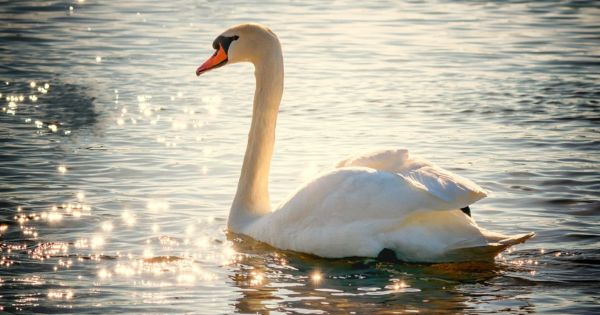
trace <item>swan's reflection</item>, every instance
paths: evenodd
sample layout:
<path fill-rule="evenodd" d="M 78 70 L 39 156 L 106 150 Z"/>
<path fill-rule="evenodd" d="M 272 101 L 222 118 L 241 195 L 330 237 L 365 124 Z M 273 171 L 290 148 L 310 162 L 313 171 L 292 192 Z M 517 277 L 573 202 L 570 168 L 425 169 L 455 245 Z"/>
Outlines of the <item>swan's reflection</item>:
<path fill-rule="evenodd" d="M 520 310 L 531 310 L 533 306 L 527 297 L 502 296 L 486 294 L 468 296 L 465 292 L 470 292 L 485 283 L 485 292 L 491 292 L 489 285 L 498 287 L 506 285 L 506 278 L 502 275 L 515 271 L 511 265 L 498 262 L 435 264 L 412 264 L 380 262 L 376 260 L 360 258 L 336 259 L 326 259 L 298 253 L 279 250 L 241 235 L 229 234 L 228 239 L 233 242 L 234 250 L 240 254 L 236 263 L 231 265 L 232 271 L 230 278 L 234 286 L 239 288 L 241 295 L 234 305 L 237 312 L 267 314 L 271 312 L 332 313 L 351 313 L 390 314 L 396 312 L 481 312 L 487 308 L 499 310 L 507 305 L 509 309 Z M 312 275 L 318 270 L 322 278 L 318 282 Z M 527 288 L 519 287 L 521 293 Z"/>

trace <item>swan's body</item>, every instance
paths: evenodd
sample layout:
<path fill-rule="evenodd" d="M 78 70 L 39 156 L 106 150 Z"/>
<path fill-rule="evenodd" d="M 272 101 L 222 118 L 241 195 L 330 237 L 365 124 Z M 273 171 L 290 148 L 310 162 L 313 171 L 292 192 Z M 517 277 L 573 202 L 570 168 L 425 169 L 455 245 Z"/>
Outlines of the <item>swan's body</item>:
<path fill-rule="evenodd" d="M 245 24 L 231 28 L 218 37 L 213 44 L 217 52 L 197 70 L 197 75 L 227 63 L 246 61 L 255 64 L 256 87 L 251 128 L 237 191 L 232 206 L 228 222 L 229 231 L 246 235 L 279 248 L 308 253 L 330 258 L 356 256 L 375 257 L 384 249 L 392 250 L 399 260 L 424 262 L 478 260 L 490 259 L 506 247 L 526 241 L 533 233 L 510 237 L 487 231 L 477 226 L 474 220 L 460 210 L 486 196 L 486 192 L 475 183 L 444 170 L 426 161 L 409 157 L 408 151 L 396 149 L 376 151 L 343 160 L 333 169 L 306 183 L 272 211 L 268 191 L 268 177 L 275 136 L 276 118 L 283 90 L 283 59 L 279 40 L 269 29 L 255 24 Z"/>

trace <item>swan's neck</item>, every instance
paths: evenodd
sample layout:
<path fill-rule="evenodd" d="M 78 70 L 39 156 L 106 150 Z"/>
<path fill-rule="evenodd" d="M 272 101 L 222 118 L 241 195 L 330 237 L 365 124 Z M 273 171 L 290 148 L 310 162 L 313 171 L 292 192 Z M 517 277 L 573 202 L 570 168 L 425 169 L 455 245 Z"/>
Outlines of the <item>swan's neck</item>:
<path fill-rule="evenodd" d="M 270 165 L 274 147 L 276 121 L 283 90 L 283 61 L 281 49 L 278 44 L 268 55 L 255 62 L 256 87 L 254 99 L 252 121 L 242 168 L 236 194 L 233 202 L 228 224 L 229 229 L 235 232 L 241 232 L 244 226 L 260 216 L 270 212 L 270 201 L 268 189 L 268 181 Z"/>

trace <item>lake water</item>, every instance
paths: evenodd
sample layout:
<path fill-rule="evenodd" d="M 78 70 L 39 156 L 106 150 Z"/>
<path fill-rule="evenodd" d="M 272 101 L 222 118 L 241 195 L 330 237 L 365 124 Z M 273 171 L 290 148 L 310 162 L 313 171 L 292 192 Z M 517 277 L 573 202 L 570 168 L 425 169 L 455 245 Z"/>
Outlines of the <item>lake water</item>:
<path fill-rule="evenodd" d="M 447 2 L 265 1 L 251 5 L 235 1 L 85 1 L 2 1 L 0 5 L 0 258 L 0 307 L 4 312 L 75 313 L 226 313 L 375 314 L 448 312 L 453 313 L 599 313 L 600 249 L 600 3 L 593 1 L 457 1 Z M 537 237 L 504 253 L 491 264 L 395 264 L 360 258 L 328 260 L 275 249 L 226 235 L 226 220 L 238 179 L 249 127 L 254 79 L 251 65 L 231 65 L 197 78 L 195 68 L 212 53 L 211 41 L 227 27 L 242 22 L 259 22 L 269 26 L 281 37 L 286 65 L 286 85 L 278 123 L 277 140 L 270 181 L 272 201 L 279 201 L 302 182 L 347 155 L 374 147 L 403 147 L 492 191 L 492 195 L 472 206 L 473 217 L 485 228 L 509 234 L 534 231 Z"/>

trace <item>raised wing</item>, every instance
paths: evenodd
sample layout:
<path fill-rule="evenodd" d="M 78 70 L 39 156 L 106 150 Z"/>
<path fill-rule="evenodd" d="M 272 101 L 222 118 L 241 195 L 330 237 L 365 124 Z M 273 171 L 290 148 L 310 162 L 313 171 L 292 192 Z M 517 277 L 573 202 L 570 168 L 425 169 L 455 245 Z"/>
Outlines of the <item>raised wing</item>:
<path fill-rule="evenodd" d="M 443 169 L 425 160 L 410 157 L 407 149 L 385 149 L 371 152 L 351 157 L 339 162 L 335 167 L 366 167 L 398 174 L 410 181 L 415 185 L 427 191 L 436 197 L 441 199 L 457 208 L 463 208 L 487 196 L 487 192 L 472 181 Z"/>

